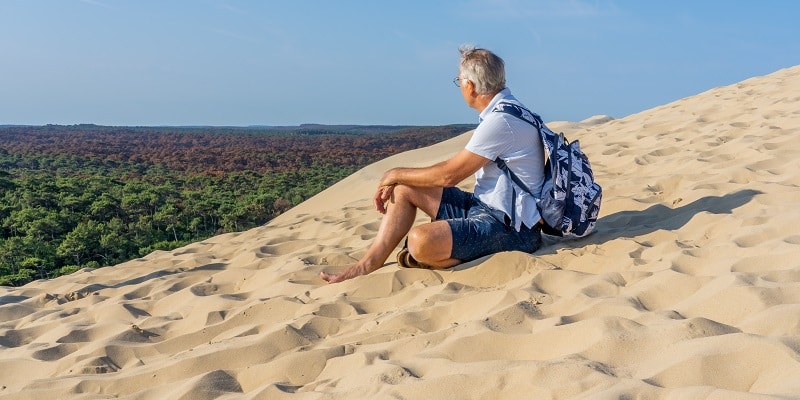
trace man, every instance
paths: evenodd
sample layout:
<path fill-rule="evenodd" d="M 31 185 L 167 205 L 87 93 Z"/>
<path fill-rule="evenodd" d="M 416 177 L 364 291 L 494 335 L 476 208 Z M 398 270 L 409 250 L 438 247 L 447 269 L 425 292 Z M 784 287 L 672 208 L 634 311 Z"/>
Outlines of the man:
<path fill-rule="evenodd" d="M 515 185 L 493 161 L 498 157 L 539 196 L 544 178 L 544 153 L 539 133 L 532 125 L 507 113 L 491 111 L 501 101 L 521 105 L 505 86 L 504 62 L 500 57 L 485 49 L 462 45 L 459 75 L 453 82 L 458 86 L 467 105 L 480 113 L 480 122 L 467 146 L 450 159 L 426 168 L 395 168 L 384 173 L 374 197 L 375 208 L 384 216 L 375 239 L 365 255 L 356 264 L 337 274 L 320 273 L 321 277 L 329 283 L 339 282 L 372 272 L 382 267 L 391 253 L 408 233 L 407 246 L 398 257 L 401 266 L 443 269 L 496 252 L 515 250 L 532 253 L 541 246 L 541 232 L 535 198 Z M 474 193 L 464 192 L 454 186 L 472 174 L 476 177 Z M 412 228 L 418 208 L 431 217 L 432 222 Z"/>

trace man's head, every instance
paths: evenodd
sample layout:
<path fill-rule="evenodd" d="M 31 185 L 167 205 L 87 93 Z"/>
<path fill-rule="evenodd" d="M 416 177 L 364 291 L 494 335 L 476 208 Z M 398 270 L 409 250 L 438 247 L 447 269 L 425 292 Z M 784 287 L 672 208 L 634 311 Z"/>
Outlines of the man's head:
<path fill-rule="evenodd" d="M 474 87 L 474 91 L 476 95 L 487 96 L 492 97 L 506 87 L 505 77 L 504 61 L 498 56 L 488 50 L 468 45 L 462 45 L 459 49 L 461 56 L 459 68 L 459 78 L 463 87 L 466 80 L 470 81 Z"/>

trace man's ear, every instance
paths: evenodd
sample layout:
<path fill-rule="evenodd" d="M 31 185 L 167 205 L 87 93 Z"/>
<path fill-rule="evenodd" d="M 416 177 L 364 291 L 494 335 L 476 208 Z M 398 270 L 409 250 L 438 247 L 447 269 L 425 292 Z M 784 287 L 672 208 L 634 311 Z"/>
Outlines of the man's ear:
<path fill-rule="evenodd" d="M 470 97 L 477 97 L 477 94 L 475 90 L 475 86 L 473 81 L 469 80 L 465 80 L 464 84 Z"/>

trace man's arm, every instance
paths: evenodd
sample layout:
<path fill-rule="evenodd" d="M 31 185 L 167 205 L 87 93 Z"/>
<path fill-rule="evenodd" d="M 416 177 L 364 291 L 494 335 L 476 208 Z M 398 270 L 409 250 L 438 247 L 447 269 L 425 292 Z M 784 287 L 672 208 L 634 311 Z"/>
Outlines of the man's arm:
<path fill-rule="evenodd" d="M 398 184 L 420 187 L 452 187 L 473 174 L 491 160 L 466 150 L 462 149 L 459 153 L 447 160 L 425 168 L 397 168 L 387 171 L 379 182 L 378 189 L 374 197 L 374 203 L 377 210 L 382 214 L 386 213 L 385 203 L 391 198 L 394 186 Z"/>
<path fill-rule="evenodd" d="M 379 187 L 392 186 L 399 184 L 421 187 L 451 187 L 456 185 L 473 174 L 490 161 L 491 161 L 468 150 L 463 149 L 453 157 L 447 160 L 428 167 L 420 168 L 397 168 L 387 171 L 383 176 L 379 183 Z"/>

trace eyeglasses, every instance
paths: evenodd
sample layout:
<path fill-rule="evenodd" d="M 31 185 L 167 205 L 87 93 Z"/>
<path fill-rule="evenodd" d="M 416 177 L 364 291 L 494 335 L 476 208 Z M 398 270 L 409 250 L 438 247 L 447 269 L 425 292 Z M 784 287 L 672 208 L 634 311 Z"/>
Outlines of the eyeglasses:
<path fill-rule="evenodd" d="M 456 87 L 461 87 L 461 77 L 457 77 L 453 79 L 453 82 Z"/>

